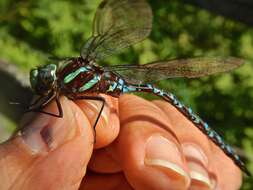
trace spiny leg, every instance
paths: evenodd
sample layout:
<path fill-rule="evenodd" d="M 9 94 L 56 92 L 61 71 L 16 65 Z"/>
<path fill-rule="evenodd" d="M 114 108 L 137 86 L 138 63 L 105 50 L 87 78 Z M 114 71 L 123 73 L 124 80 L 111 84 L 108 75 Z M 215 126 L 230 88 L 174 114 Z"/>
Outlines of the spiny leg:
<path fill-rule="evenodd" d="M 138 85 L 132 84 L 124 84 L 123 88 L 123 92 L 146 92 L 151 93 L 162 98 L 166 101 L 170 103 L 172 105 L 185 116 L 202 132 L 224 152 L 227 156 L 231 158 L 236 165 L 249 176 L 251 176 L 251 174 L 250 173 L 241 159 L 230 146 L 223 141 L 220 135 L 214 131 L 210 126 L 199 117 L 192 112 L 192 110 L 180 102 L 178 100 L 173 94 L 166 92 L 154 87 L 150 84 L 142 84 Z"/>
<path fill-rule="evenodd" d="M 44 98 L 46 97 L 41 96 L 37 98 L 33 103 L 29 105 L 28 109 L 29 109 L 35 105 L 39 102 Z"/>
<path fill-rule="evenodd" d="M 101 115 L 105 105 L 105 99 L 103 97 L 97 96 L 92 96 L 80 95 L 82 96 L 77 95 L 77 96 L 68 97 L 72 100 L 93 100 L 102 102 L 102 105 L 97 117 L 96 118 L 95 122 L 93 126 L 94 138 L 94 145 L 96 142 L 96 126 Z"/>
<path fill-rule="evenodd" d="M 63 116 L 63 112 L 61 104 L 59 99 L 59 95 L 56 95 L 56 101 L 59 115 L 60 118 L 64 117 Z"/>
<path fill-rule="evenodd" d="M 32 110 L 32 107 L 39 103 L 41 100 L 44 100 L 42 99 L 46 97 L 44 96 L 40 96 L 36 99 L 29 105 L 28 106 L 18 102 L 9 102 L 10 105 L 18 105 L 22 106 L 22 109 L 24 105 L 25 107 L 24 110 L 25 108 L 25 113 L 30 111 L 27 110 Z"/>
<path fill-rule="evenodd" d="M 30 112 L 34 112 L 41 113 L 52 116 L 60 118 L 64 117 L 63 116 L 63 112 L 62 107 L 59 100 L 59 95 L 57 94 L 53 94 L 47 97 L 46 98 L 46 99 L 42 104 L 35 108 L 31 108 L 25 111 L 25 113 Z M 56 101 L 58 112 L 58 114 L 56 114 L 48 112 L 43 111 L 43 107 L 44 109 L 46 105 L 53 100 L 54 98 Z M 40 99 L 42 99 L 41 97 Z M 38 100 L 37 102 L 39 102 Z"/>
<path fill-rule="evenodd" d="M 41 100 L 44 98 L 46 98 L 43 103 L 38 106 L 34 108 L 28 108 L 24 113 L 32 112 L 41 113 L 52 116 L 61 118 L 63 117 L 63 113 L 62 108 L 60 104 L 58 95 L 56 95 L 56 100 L 57 106 L 59 113 L 58 115 L 52 113 L 46 112 L 42 110 L 47 104 L 55 98 L 55 93 L 52 94 L 52 95 L 45 97 L 39 97 L 40 101 Z M 17 127 L 17 128 L 14 132 L 12 136 L 14 137 L 20 130 L 22 130 L 23 127 Z M 37 103 L 39 102 L 38 100 Z"/>

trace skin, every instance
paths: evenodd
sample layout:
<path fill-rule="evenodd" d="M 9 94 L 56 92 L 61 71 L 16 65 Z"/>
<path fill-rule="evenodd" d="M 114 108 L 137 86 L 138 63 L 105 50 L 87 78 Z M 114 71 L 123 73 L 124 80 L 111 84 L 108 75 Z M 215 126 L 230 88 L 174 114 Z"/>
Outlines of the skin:
<path fill-rule="evenodd" d="M 242 175 L 240 171 L 227 156 L 212 143 L 178 111 L 166 102 L 158 100 L 151 102 L 133 95 L 123 95 L 118 99 L 102 95 L 107 103 L 96 129 L 96 144 L 94 145 L 94 136 L 92 125 L 99 110 L 100 104 L 94 101 L 85 100 L 73 102 L 64 97 L 60 98 L 64 113 L 64 117 L 60 119 L 42 114 L 31 113 L 26 115 L 21 124 L 22 130 L 9 140 L 0 145 L 0 189 L 53 190 L 96 190 L 100 189 L 107 190 L 119 189 L 126 190 L 134 189 L 139 190 L 196 190 L 218 189 L 227 190 L 235 190 L 240 188 L 242 181 Z M 46 107 L 46 111 L 56 112 L 56 106 L 54 102 Z"/>

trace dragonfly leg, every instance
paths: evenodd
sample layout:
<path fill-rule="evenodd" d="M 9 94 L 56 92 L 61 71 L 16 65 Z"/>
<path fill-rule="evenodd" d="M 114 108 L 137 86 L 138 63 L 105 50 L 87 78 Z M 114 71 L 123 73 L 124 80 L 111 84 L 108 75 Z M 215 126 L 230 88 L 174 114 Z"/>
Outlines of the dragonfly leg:
<path fill-rule="evenodd" d="M 205 122 L 190 109 L 180 102 L 173 94 L 168 92 L 164 92 L 163 90 L 157 88 L 150 84 L 142 84 L 138 85 L 132 84 L 124 84 L 123 88 L 123 93 L 126 92 L 144 92 L 151 93 L 163 99 L 172 105 L 179 111 L 187 118 L 204 134 L 213 142 L 229 157 L 230 157 L 237 166 L 248 175 L 250 176 L 250 173 L 241 159 L 235 152 L 232 147 L 225 143 L 220 135 L 216 132 Z"/>
<path fill-rule="evenodd" d="M 59 95 L 57 94 L 53 94 L 49 96 L 48 96 L 44 102 L 40 105 L 39 106 L 34 108 L 30 108 L 25 111 L 25 113 L 30 112 L 34 112 L 41 113 L 52 116 L 60 118 L 64 117 L 63 116 L 63 112 L 62 107 L 59 100 Z M 58 112 L 58 114 L 51 113 L 49 112 L 43 111 L 43 109 L 47 104 L 53 100 L 54 98 L 56 101 Z M 43 98 L 39 98 L 40 100 Z"/>
<path fill-rule="evenodd" d="M 29 105 L 28 109 L 29 109 L 34 106 L 44 98 L 46 97 L 41 96 L 39 97 L 33 102 Z"/>
<path fill-rule="evenodd" d="M 100 117 L 104 108 L 105 104 L 105 102 L 106 102 L 104 98 L 100 96 L 92 96 L 80 95 L 82 96 L 76 95 L 78 96 L 68 97 L 72 100 L 92 100 L 99 101 L 103 104 L 102 105 L 99 112 L 97 117 L 96 118 L 95 122 L 93 126 L 94 138 L 94 145 L 96 142 L 96 127 Z"/>

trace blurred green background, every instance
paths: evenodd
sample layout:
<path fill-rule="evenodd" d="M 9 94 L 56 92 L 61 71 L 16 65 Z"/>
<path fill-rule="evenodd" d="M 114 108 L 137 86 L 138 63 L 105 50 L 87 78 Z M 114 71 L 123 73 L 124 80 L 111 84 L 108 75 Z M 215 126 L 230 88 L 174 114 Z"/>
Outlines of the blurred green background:
<path fill-rule="evenodd" d="M 122 53 L 109 58 L 100 64 L 143 63 L 157 60 L 201 56 L 233 56 L 245 58 L 246 64 L 239 69 L 229 74 L 218 75 L 199 79 L 173 79 L 161 82 L 156 85 L 177 95 L 180 100 L 191 107 L 196 112 L 216 130 L 245 157 L 249 169 L 253 174 L 253 29 L 245 25 L 210 13 L 206 11 L 183 3 L 179 0 L 169 1 L 150 1 L 154 16 L 152 33 L 148 39 L 126 50 Z M 28 0 L 24 1 L 16 0 L 0 0 L 0 60 L 14 64 L 27 74 L 30 68 L 43 64 L 48 63 L 48 56 L 53 55 L 62 57 L 73 56 L 78 56 L 80 48 L 91 34 L 91 29 L 93 17 L 100 0 L 71 0 L 60 1 L 42 0 L 38 1 Z M 10 120 L 3 112 L 0 117 L 0 137 L 1 141 L 7 138 L 16 125 L 14 121 Z M 252 179 L 245 178 L 242 190 L 253 189 Z M 0 95 L 5 86 L 1 86 Z"/>

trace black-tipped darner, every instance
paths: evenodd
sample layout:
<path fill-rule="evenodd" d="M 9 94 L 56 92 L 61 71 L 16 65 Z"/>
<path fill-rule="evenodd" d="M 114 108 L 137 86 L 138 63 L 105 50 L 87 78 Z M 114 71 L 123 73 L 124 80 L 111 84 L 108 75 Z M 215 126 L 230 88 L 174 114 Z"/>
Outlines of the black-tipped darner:
<path fill-rule="evenodd" d="M 96 13 L 93 24 L 93 34 L 87 41 L 81 50 L 81 56 L 59 60 L 58 64 L 50 64 L 31 70 L 30 77 L 31 85 L 34 90 L 40 97 L 29 107 L 27 111 L 33 111 L 47 114 L 58 117 L 63 117 L 63 113 L 59 99 L 59 95 L 64 95 L 73 100 L 80 99 L 90 99 L 102 102 L 102 106 L 94 126 L 95 127 L 104 107 L 105 101 L 101 96 L 88 96 L 88 94 L 93 94 L 104 93 L 116 97 L 120 96 L 122 93 L 137 92 L 144 92 L 151 93 L 162 98 L 171 104 L 185 116 L 212 141 L 223 150 L 223 152 L 231 158 L 237 166 L 241 168 L 245 173 L 249 174 L 247 169 L 239 157 L 229 145 L 225 144 L 221 137 L 213 130 L 201 119 L 193 113 L 191 109 L 180 103 L 174 95 L 154 87 L 151 83 L 160 80 L 177 77 L 185 77 L 192 78 L 209 75 L 216 73 L 229 71 L 238 67 L 242 64 L 242 60 L 237 58 L 199 58 L 159 61 L 142 65 L 120 65 L 103 67 L 99 66 L 96 62 L 118 52 L 123 49 L 143 40 L 148 36 L 152 28 L 152 11 L 148 4 L 143 0 L 104 0 L 99 6 Z M 58 114 L 44 112 L 43 109 L 51 100 L 56 100 L 59 112 Z"/>

